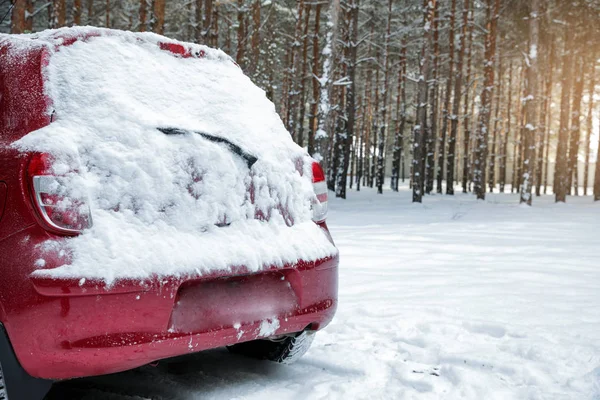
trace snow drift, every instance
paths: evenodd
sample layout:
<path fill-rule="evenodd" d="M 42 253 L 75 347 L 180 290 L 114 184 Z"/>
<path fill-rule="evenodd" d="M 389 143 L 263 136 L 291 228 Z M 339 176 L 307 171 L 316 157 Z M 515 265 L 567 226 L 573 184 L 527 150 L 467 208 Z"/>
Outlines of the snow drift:
<path fill-rule="evenodd" d="M 294 143 L 264 92 L 253 84 L 224 52 L 203 46 L 178 42 L 150 33 L 119 32 L 93 28 L 74 28 L 22 36 L 23 47 L 44 41 L 50 54 L 44 73 L 46 94 L 52 102 L 53 123 L 22 138 L 16 145 L 23 150 L 51 153 L 58 161 L 57 168 L 76 159 L 76 167 L 89 195 L 94 226 L 77 237 L 47 243 L 44 250 L 69 254 L 69 261 L 59 268 L 38 270 L 34 274 L 51 277 L 99 279 L 111 283 L 120 278 L 146 278 L 153 275 L 200 275 L 241 265 L 254 272 L 266 265 L 282 265 L 302 259 L 308 261 L 333 255 L 337 251 L 321 228 L 311 221 L 311 204 L 315 199 L 311 178 L 311 161 L 306 152 Z M 251 166 L 225 143 L 207 140 L 206 135 L 223 139 L 256 158 Z M 180 134 L 168 136 L 158 128 L 176 128 Z M 72 43 L 65 43 L 65 36 L 79 37 Z"/>

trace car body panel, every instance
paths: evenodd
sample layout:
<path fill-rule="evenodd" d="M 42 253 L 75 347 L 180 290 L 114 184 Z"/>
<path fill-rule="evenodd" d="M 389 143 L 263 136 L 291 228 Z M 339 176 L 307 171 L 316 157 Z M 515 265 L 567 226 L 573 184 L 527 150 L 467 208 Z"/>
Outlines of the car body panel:
<path fill-rule="evenodd" d="M 4 211 L 7 194 L 8 188 L 5 182 L 0 181 L 0 222 L 1 222 Z"/>

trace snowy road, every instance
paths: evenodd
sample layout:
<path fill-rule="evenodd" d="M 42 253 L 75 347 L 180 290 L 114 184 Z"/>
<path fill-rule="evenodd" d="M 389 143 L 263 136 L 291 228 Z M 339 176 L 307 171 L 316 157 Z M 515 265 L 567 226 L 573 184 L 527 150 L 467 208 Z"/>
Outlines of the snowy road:
<path fill-rule="evenodd" d="M 490 195 L 487 203 L 475 202 L 472 196 L 430 196 L 423 205 L 410 205 L 408 191 L 380 196 L 369 190 L 351 194 L 347 202 L 331 200 L 330 227 L 342 254 L 340 304 L 336 319 L 326 330 L 318 334 L 310 352 L 294 366 L 281 366 L 244 359 L 221 349 L 198 354 L 194 358 L 165 363 L 114 376 L 63 383 L 55 388 L 48 398 L 117 399 L 515 399 L 600 399 L 600 204 L 591 204 L 590 198 L 572 198 L 567 205 L 554 205 L 551 197 L 536 199 L 534 208 L 517 206 L 515 195 Z"/>

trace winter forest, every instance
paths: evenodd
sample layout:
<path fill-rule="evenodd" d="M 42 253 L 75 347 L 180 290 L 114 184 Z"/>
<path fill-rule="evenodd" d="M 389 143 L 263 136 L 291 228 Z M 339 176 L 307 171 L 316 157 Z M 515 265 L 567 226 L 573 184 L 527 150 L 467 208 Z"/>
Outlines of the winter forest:
<path fill-rule="evenodd" d="M 385 184 L 397 191 L 400 182 L 409 182 L 413 202 L 422 202 L 429 194 L 465 192 L 484 200 L 487 192 L 520 192 L 520 201 L 531 205 L 540 194 L 554 194 L 557 202 L 565 202 L 569 195 L 592 195 L 600 201 L 600 162 L 596 162 L 600 148 L 600 98 L 595 89 L 600 80 L 597 68 L 600 51 L 600 0 L 134 0 L 1 0 L 0 5 L 0 32 L 24 33 L 75 25 L 90 25 L 137 31 L 151 31 L 173 38 L 221 48 L 232 57 L 273 102 L 294 140 L 326 167 L 328 186 L 340 198 L 351 196 L 349 192 L 368 185 L 382 194 Z"/>

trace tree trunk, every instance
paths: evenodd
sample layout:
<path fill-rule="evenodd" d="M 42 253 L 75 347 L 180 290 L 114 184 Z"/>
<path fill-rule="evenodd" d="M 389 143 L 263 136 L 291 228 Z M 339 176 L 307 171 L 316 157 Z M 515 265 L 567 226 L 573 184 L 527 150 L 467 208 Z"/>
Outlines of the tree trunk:
<path fill-rule="evenodd" d="M 260 56 L 260 37 L 261 15 L 261 0 L 255 0 L 252 7 L 252 12 L 253 30 L 251 40 L 251 44 L 252 60 L 250 70 L 251 74 L 252 74 L 256 77 L 258 72 L 258 68 Z"/>
<path fill-rule="evenodd" d="M 147 5 L 147 0 L 140 0 L 139 17 L 140 20 L 139 29 L 140 32 L 143 32 L 147 30 L 147 9 L 148 3 Z"/>
<path fill-rule="evenodd" d="M 511 193 L 513 193 L 516 188 L 520 186 L 520 162 L 522 130 L 521 128 L 522 124 L 522 112 L 523 108 L 521 99 L 523 98 L 523 86 L 525 78 L 524 72 L 526 68 L 522 67 L 519 74 L 519 81 L 517 95 L 517 100 L 515 103 L 516 110 L 515 117 L 515 122 L 516 129 L 514 129 L 513 138 L 513 159 L 511 183 Z"/>
<path fill-rule="evenodd" d="M 534 172 L 536 156 L 536 137 L 538 130 L 538 124 L 536 112 L 538 108 L 539 97 L 537 87 L 538 65 L 537 58 L 539 37 L 539 0 L 531 0 L 529 20 L 529 53 L 526 55 L 527 59 L 526 66 L 526 94 L 524 98 L 525 118 L 525 125 L 523 128 L 524 136 L 524 154 L 522 182 L 520 189 L 520 203 L 525 203 L 531 207 L 532 202 L 532 181 L 534 176 Z"/>
<path fill-rule="evenodd" d="M 25 0 L 26 5 L 25 26 L 25 32 L 33 32 L 33 26 L 34 4 L 34 0 Z"/>
<path fill-rule="evenodd" d="M 598 140 L 597 153 L 596 153 L 598 156 L 596 160 L 595 168 L 594 185 L 594 201 L 600 201 L 600 130 L 599 128 Z M 600 117 L 598 122 L 599 122 L 598 126 L 600 126 Z"/>
<path fill-rule="evenodd" d="M 495 0 L 494 8 L 492 11 L 492 0 L 487 0 L 487 30 L 485 46 L 484 77 L 485 82 L 481 95 L 481 106 L 476 138 L 474 176 L 474 190 L 478 199 L 485 200 L 485 177 L 487 158 L 487 151 L 492 98 L 494 86 L 494 65 L 496 41 L 496 35 L 497 23 L 499 15 L 500 0 Z"/>
<path fill-rule="evenodd" d="M 438 150 L 437 192 L 442 194 L 442 181 L 446 148 L 446 139 L 450 108 L 454 68 L 454 45 L 456 14 L 456 0 L 451 0 L 450 23 L 450 30 L 448 38 L 449 42 L 449 53 L 448 76 L 446 81 L 445 96 L 442 112 L 442 125 L 440 135 Z M 452 137 L 452 129 L 451 134 L 448 144 L 448 151 L 446 167 L 446 194 L 450 195 L 454 195 L 454 166 L 456 147 L 456 131 L 454 131 L 454 137 Z M 454 100 L 461 95 L 455 93 Z M 461 45 L 464 46 L 464 42 L 461 36 Z M 466 24 L 461 31 L 464 32 Z M 463 21 L 464 19 L 464 9 L 463 11 Z M 460 52 L 463 52 L 461 47 Z M 457 108 L 453 106 L 453 109 Z"/>
<path fill-rule="evenodd" d="M 550 108 L 552 97 L 552 92 L 554 65 L 554 60 L 555 56 L 554 52 L 555 46 L 554 42 L 550 39 L 550 52 L 548 56 L 546 65 L 547 65 L 546 71 L 544 100 L 542 105 L 540 117 L 540 124 L 543 125 L 543 129 L 540 149 L 538 158 L 537 169 L 536 192 L 536 196 L 541 196 L 541 186 L 544 185 L 544 194 L 546 194 L 548 173 L 547 169 L 549 145 L 551 125 Z"/>
<path fill-rule="evenodd" d="M 392 10 L 393 0 L 388 0 L 387 23 L 384 53 L 384 60 L 383 64 L 384 68 L 384 78 L 382 94 L 381 109 L 380 113 L 381 117 L 381 124 L 377 139 L 378 150 L 377 165 L 377 193 L 382 194 L 383 190 L 385 167 L 384 163 L 385 153 L 386 130 L 388 123 L 388 99 L 389 95 L 388 91 L 390 70 L 390 46 L 391 32 Z M 355 40 L 358 40 L 357 33 L 358 29 L 357 27 L 356 32 Z M 356 17 L 356 25 L 358 25 L 358 14 Z"/>
<path fill-rule="evenodd" d="M 287 111 L 288 130 L 291 134 L 293 139 L 297 141 L 297 120 L 298 104 L 299 78 L 297 75 L 300 68 L 300 46 L 302 31 L 303 18 L 305 7 L 306 9 L 304 0 L 297 0 L 297 18 L 293 42 L 291 46 L 291 54 L 289 67 L 290 71 L 289 78 L 289 84 L 290 90 L 289 94 L 285 94 L 289 97 L 289 105 Z"/>
<path fill-rule="evenodd" d="M 94 13 L 94 0 L 87 0 L 87 24 L 89 25 L 93 25 Z"/>
<path fill-rule="evenodd" d="M 318 126 L 318 111 L 320 83 L 319 78 L 320 53 L 319 44 L 319 37 L 321 10 L 322 4 L 320 3 L 316 5 L 315 14 L 315 19 L 312 48 L 313 52 L 312 57 L 312 94 L 310 106 L 309 121 L 308 144 L 308 152 L 310 155 L 314 154 L 315 146 L 315 136 Z M 361 149 L 361 158 L 362 156 L 362 147 Z"/>
<path fill-rule="evenodd" d="M 209 39 L 209 45 L 214 48 L 219 48 L 219 11 L 221 3 L 217 3 L 213 5 L 212 20 Z"/>
<path fill-rule="evenodd" d="M 575 77 L 575 83 L 573 92 L 571 120 L 570 139 L 569 151 L 568 156 L 569 158 L 567 182 L 567 191 L 573 186 L 575 196 L 578 195 L 578 187 L 577 166 L 581 135 L 581 126 L 580 122 L 581 106 L 584 86 L 585 66 L 585 62 L 583 58 L 579 56 L 577 71 Z"/>
<path fill-rule="evenodd" d="M 73 5 L 73 24 L 77 26 L 81 25 L 82 6 L 81 1 L 82 0 L 74 0 Z"/>
<path fill-rule="evenodd" d="M 11 19 L 11 33 L 16 34 L 20 34 L 25 32 L 26 22 L 26 18 L 27 0 L 16 0 L 13 5 Z"/>
<path fill-rule="evenodd" d="M 468 18 L 468 47 L 468 56 L 466 78 L 467 85 L 465 86 L 463 116 L 463 141 L 464 139 L 463 148 L 463 165 L 462 188 L 463 193 L 468 193 L 468 184 L 470 173 L 470 156 L 471 126 L 469 116 L 474 113 L 468 111 L 470 106 L 469 99 L 470 87 L 469 87 L 472 76 L 471 72 L 472 68 L 473 39 L 474 23 L 474 10 L 472 2 L 470 0 L 466 0 L 471 6 L 469 7 L 470 11 Z M 454 182 L 454 176 L 452 172 L 452 176 L 447 176 L 447 181 Z M 463 15 L 463 24 L 464 22 L 464 13 Z M 474 100 L 470 103 L 474 104 Z M 454 189 L 451 184 L 452 191 Z"/>
<path fill-rule="evenodd" d="M 493 193 L 496 183 L 496 173 L 495 175 L 497 161 L 498 157 L 497 152 L 497 145 L 499 134 L 500 113 L 501 107 L 502 90 L 503 90 L 502 80 L 503 76 L 502 59 L 502 53 L 499 48 L 498 54 L 497 67 L 498 71 L 497 88 L 495 98 L 494 126 L 492 138 L 492 149 L 489 161 L 490 160 L 488 180 L 489 192 Z"/>
<path fill-rule="evenodd" d="M 375 73 L 373 89 L 373 96 L 374 98 L 372 108 L 373 114 L 371 128 L 371 144 L 372 152 L 370 162 L 370 170 L 369 175 L 370 179 L 369 183 L 369 187 L 373 188 L 375 186 L 376 178 L 377 152 L 378 147 L 377 142 L 380 127 L 379 123 L 380 113 L 380 100 L 379 96 L 381 88 L 380 81 L 380 68 L 376 67 L 375 69 Z M 380 58 L 380 53 L 377 49 L 375 58 L 376 60 L 376 66 L 379 62 Z"/>
<path fill-rule="evenodd" d="M 500 162 L 499 169 L 499 189 L 500 193 L 504 193 L 505 190 L 507 165 L 508 161 L 508 143 L 511 130 L 512 108 L 512 99 L 513 95 L 512 91 L 513 71 L 513 62 L 511 61 L 509 65 L 509 70 L 507 92 L 508 93 L 506 117 L 506 126 L 504 135 L 502 139 L 501 157 L 499 161 Z"/>
<path fill-rule="evenodd" d="M 153 17 L 151 22 L 152 24 L 152 31 L 160 35 L 164 34 L 165 14 L 165 10 L 166 0 L 154 0 L 153 7 Z"/>
<path fill-rule="evenodd" d="M 110 20 L 111 15 L 110 8 L 111 10 L 111 5 L 110 0 L 106 0 L 105 7 L 105 27 L 110 28 L 111 24 L 110 26 L 111 18 Z"/>
<path fill-rule="evenodd" d="M 237 42 L 236 63 L 243 69 L 245 66 L 246 29 L 245 24 L 245 7 L 244 0 L 237 0 L 237 18 L 238 22 L 237 37 Z"/>
<path fill-rule="evenodd" d="M 432 36 L 431 29 L 436 0 L 423 0 L 423 44 L 420 57 L 420 64 L 417 94 L 417 102 L 416 124 L 413 129 L 413 170 L 412 174 L 413 184 L 413 190 L 412 201 L 421 203 L 424 189 L 424 153 L 426 149 L 425 134 L 427 127 L 428 83 L 428 78 L 430 74 L 430 60 L 429 49 Z"/>
<path fill-rule="evenodd" d="M 306 8 L 303 37 L 302 62 L 302 71 L 299 80 L 300 101 L 299 108 L 299 117 L 297 123 L 297 143 L 302 147 L 304 147 L 304 124 L 306 108 L 306 97 L 307 91 L 306 84 L 307 80 L 308 56 L 308 47 L 309 39 L 308 35 L 310 22 L 311 7 L 309 3 Z"/>
<path fill-rule="evenodd" d="M 358 158 L 357 162 L 356 185 L 356 190 L 360 192 L 361 186 L 361 180 L 363 179 L 364 171 L 364 159 L 363 161 L 364 153 L 364 140 L 365 140 L 368 121 L 367 114 L 367 107 L 365 107 L 366 96 L 363 93 L 362 99 L 360 100 L 358 109 L 362 110 L 361 111 L 361 125 L 357 140 L 358 144 Z"/>
<path fill-rule="evenodd" d="M 592 67 L 590 73 L 588 93 L 588 110 L 586 122 L 586 128 L 585 153 L 584 176 L 583 184 L 584 196 L 586 196 L 588 192 L 589 165 L 591 145 L 591 140 L 593 128 L 593 113 L 594 103 L 595 81 L 595 67 L 593 62 L 591 62 Z M 597 163 L 600 162 L 600 152 L 597 156 Z"/>
<path fill-rule="evenodd" d="M 49 7 L 50 15 L 49 28 L 54 29 L 59 28 L 65 26 L 66 20 L 66 9 L 65 0 L 52 0 L 50 4 L 50 9 Z"/>
<path fill-rule="evenodd" d="M 426 149 L 426 169 L 425 173 L 426 177 L 425 193 L 429 195 L 433 191 L 435 164 L 436 140 L 438 136 L 438 111 L 439 73 L 438 69 L 439 59 L 439 9 L 437 1 L 434 5 L 434 13 L 432 26 L 433 30 L 432 55 L 432 64 L 430 92 L 429 96 L 430 106 L 430 118 L 429 129 L 427 130 Z M 442 168 L 440 163 L 437 170 Z M 448 78 L 451 82 L 451 73 Z M 439 151 L 444 151 L 441 147 Z M 457 0 L 451 0 L 455 3 Z"/>
<path fill-rule="evenodd" d="M 323 53 L 324 57 L 323 64 L 323 73 L 320 79 L 321 90 L 320 94 L 318 120 L 318 129 L 315 136 L 315 152 L 313 156 L 321 163 L 328 153 L 327 145 L 333 129 L 331 114 L 331 100 L 333 93 L 333 75 L 335 67 L 337 47 L 338 27 L 338 23 L 340 7 L 340 0 L 332 0 L 329 7 L 326 40 L 326 44 Z"/>
<path fill-rule="evenodd" d="M 208 45 L 210 42 L 212 37 L 213 17 L 213 0 L 204 0 L 204 8 L 203 27 L 202 31 L 203 41 L 202 43 Z M 254 13 L 253 16 L 254 18 Z M 259 17 L 260 19 L 260 14 Z"/>
<path fill-rule="evenodd" d="M 398 81 L 397 110 L 397 120 L 394 144 L 392 175 L 392 190 L 397 192 L 399 189 L 399 182 L 401 170 L 401 166 L 403 163 L 404 132 L 406 123 L 406 86 L 407 64 L 407 34 L 404 32 L 401 43 L 400 58 L 400 63 Z M 406 25 L 406 21 L 404 18 L 403 25 Z"/>
<path fill-rule="evenodd" d="M 555 174 L 555 188 L 556 202 L 566 202 L 566 198 L 568 187 L 568 155 L 569 125 L 570 103 L 572 72 L 572 63 L 573 55 L 571 50 L 572 40 L 573 19 L 567 14 L 567 22 L 564 27 L 564 47 L 562 57 L 562 71 L 560 115 L 560 128 L 556 153 Z"/>
<path fill-rule="evenodd" d="M 373 116 L 371 88 L 373 78 L 372 69 L 370 68 L 366 68 L 366 81 L 364 95 L 366 103 L 365 119 L 364 123 L 365 137 L 364 143 L 365 151 L 364 169 L 363 186 L 369 186 L 370 178 L 371 144 L 371 131 Z M 367 54 L 371 55 L 371 47 L 369 44 L 369 49 Z"/>
<path fill-rule="evenodd" d="M 195 27 L 194 25 L 195 41 L 197 43 L 203 43 L 203 37 L 202 33 L 203 23 L 203 0 L 195 0 Z"/>

